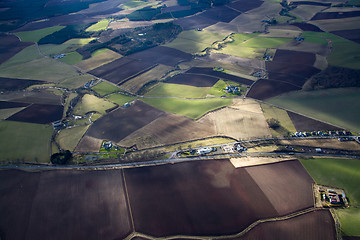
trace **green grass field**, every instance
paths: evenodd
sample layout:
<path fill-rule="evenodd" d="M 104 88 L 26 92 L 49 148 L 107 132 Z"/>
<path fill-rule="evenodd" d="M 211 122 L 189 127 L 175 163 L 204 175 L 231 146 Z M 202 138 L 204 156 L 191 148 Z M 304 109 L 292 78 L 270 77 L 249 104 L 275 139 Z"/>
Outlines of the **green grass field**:
<path fill-rule="evenodd" d="M 121 4 L 121 8 L 124 9 L 128 9 L 138 7 L 146 4 L 148 3 L 144 1 L 140 1 L 134 0 L 136 1 L 132 1 Z"/>
<path fill-rule="evenodd" d="M 149 97 L 170 97 L 191 98 L 201 98 L 205 97 L 207 93 L 210 89 L 210 87 L 197 87 L 178 84 L 160 83 L 144 96 Z"/>
<path fill-rule="evenodd" d="M 261 59 L 265 53 L 267 48 L 274 48 L 285 43 L 292 41 L 292 38 L 275 38 L 269 37 L 259 36 L 259 33 L 254 33 L 250 34 L 234 34 L 230 37 L 234 40 L 232 42 L 226 43 L 226 46 L 219 50 L 214 51 L 230 55 L 247 58 L 254 58 Z"/>
<path fill-rule="evenodd" d="M 106 82 L 102 82 L 92 87 L 92 91 L 93 90 L 97 93 L 102 96 L 108 95 L 108 94 L 121 91 L 121 89 L 113 85 Z"/>
<path fill-rule="evenodd" d="M 360 180 L 360 161 L 357 159 L 349 159 L 327 158 L 316 158 L 314 159 L 307 159 L 301 160 L 302 163 L 316 182 L 322 185 L 332 186 L 344 189 L 349 199 L 351 205 L 360 205 L 360 190 L 359 186 Z"/>
<path fill-rule="evenodd" d="M 241 87 L 241 85 L 235 82 L 224 80 L 219 80 L 210 90 L 207 94 L 207 97 L 220 97 L 224 96 L 229 97 L 237 97 L 242 95 L 248 89 L 245 87 Z M 240 88 L 242 92 L 239 94 L 229 93 L 225 91 L 226 86 L 229 86 L 227 85 L 232 85 Z"/>
<path fill-rule="evenodd" d="M 94 57 L 101 54 L 106 52 L 110 50 L 106 48 L 101 48 L 103 49 L 99 49 L 93 52 L 92 51 L 91 57 Z"/>
<path fill-rule="evenodd" d="M 54 82 L 56 83 L 69 78 L 75 77 L 79 75 L 75 69 L 67 65 L 60 63 L 53 59 L 47 58 L 38 59 L 28 62 L 9 66 L 3 65 L 0 66 L 0 76 L 3 77 L 15 78 L 24 79 L 41 80 L 45 81 Z M 21 71 L 18 70 L 21 69 Z"/>
<path fill-rule="evenodd" d="M 97 22 L 97 23 L 92 25 L 88 28 L 85 30 L 89 32 L 96 31 L 106 30 L 111 20 L 112 19 L 103 19 Z"/>
<path fill-rule="evenodd" d="M 346 236 L 356 236 L 360 237 L 360 227 L 359 229 L 360 223 L 360 208 L 359 208 L 349 207 L 351 208 L 343 209 L 336 209 L 336 212 L 340 220 L 342 234 Z"/>
<path fill-rule="evenodd" d="M 330 33 L 320 32 L 303 32 L 302 35 L 305 39 L 304 41 L 309 42 L 326 45 L 328 45 L 328 41 L 331 41 L 332 47 L 331 54 L 327 58 L 330 65 L 351 68 L 356 69 L 360 69 L 360 44 L 353 42 Z"/>
<path fill-rule="evenodd" d="M 79 103 L 75 106 L 74 110 L 74 114 L 83 116 L 84 115 L 88 112 L 93 111 L 100 112 L 98 113 L 105 114 L 106 110 L 111 108 L 115 106 L 115 104 L 101 98 L 99 98 L 93 95 L 87 94 L 85 94 Z"/>
<path fill-rule="evenodd" d="M 315 118 L 350 130 L 356 132 L 360 132 L 360 93 L 359 88 L 345 88 L 341 89 L 331 89 L 307 92 L 303 91 L 292 92 L 267 100 L 269 102 L 273 104 L 305 115 L 314 117 Z"/>
<path fill-rule="evenodd" d="M 82 55 L 75 51 L 73 52 L 68 53 L 64 56 L 66 57 L 64 57 L 59 60 L 70 65 L 73 65 L 78 63 L 82 61 Z"/>
<path fill-rule="evenodd" d="M 360 180 L 360 161 L 356 159 L 322 158 L 317 158 L 313 159 L 303 159 L 301 162 L 316 182 L 323 185 L 332 186 L 344 189 L 346 194 L 349 199 L 351 205 L 359 206 L 360 202 L 360 190 L 359 186 Z M 343 234 L 350 236 L 360 236 L 359 226 L 360 222 L 360 208 L 351 207 L 347 209 L 337 209 L 336 211 L 339 217 Z"/>
<path fill-rule="evenodd" d="M 119 93 L 116 93 L 112 94 L 105 98 L 108 99 L 110 101 L 119 105 L 122 106 L 126 103 L 133 101 L 136 97 L 134 96 L 130 96 Z"/>
<path fill-rule="evenodd" d="M 15 162 L 19 161 L 20 162 L 24 161 L 35 162 L 41 162 L 45 163 L 50 161 L 50 141 L 52 133 L 52 127 L 48 125 L 37 124 L 27 123 L 8 121 L 0 121 L 0 143 L 1 161 L 4 162 L 10 161 Z"/>
<path fill-rule="evenodd" d="M 0 66 L 0 70 L 9 67 L 14 66 L 32 61 L 38 59 L 42 58 L 42 57 L 39 53 L 35 45 L 33 45 L 24 49 L 8 60 Z"/>
<path fill-rule="evenodd" d="M 62 130 L 56 138 L 56 140 L 63 150 L 67 150 L 74 151 L 74 150 L 78 143 L 81 139 L 87 130 L 90 125 L 86 125 L 84 126 L 80 126 L 72 128 L 70 128 Z"/>
<path fill-rule="evenodd" d="M 78 88 L 82 86 L 86 83 L 92 80 L 94 80 L 94 77 L 89 74 L 81 74 L 83 75 L 79 75 L 69 78 L 66 79 L 57 84 L 57 86 L 70 89 L 74 89 Z"/>
<path fill-rule="evenodd" d="M 189 53 L 193 54 L 198 53 L 202 51 L 206 48 L 211 46 L 214 42 L 219 41 L 221 41 L 227 36 L 223 34 L 220 34 L 208 31 L 202 31 L 190 30 L 188 31 L 184 31 L 180 33 L 176 39 L 171 42 L 166 44 L 165 46 L 166 46 L 180 50 Z"/>
<path fill-rule="evenodd" d="M 279 121 L 281 126 L 279 128 L 275 129 L 270 128 L 271 133 L 274 137 L 278 137 L 285 136 L 290 132 L 296 132 L 296 130 L 289 116 L 286 111 L 279 108 L 274 107 L 264 103 L 260 103 L 261 107 L 265 116 L 266 120 L 273 118 L 278 120 Z"/>
<path fill-rule="evenodd" d="M 64 26 L 52 26 L 54 27 L 50 27 L 32 31 L 16 32 L 15 35 L 19 37 L 22 40 L 20 41 L 29 42 L 37 42 L 42 38 L 53 33 L 62 29 L 66 27 Z"/>
<path fill-rule="evenodd" d="M 228 105 L 232 103 L 232 99 L 222 99 L 218 98 L 206 99 L 197 99 L 188 100 L 190 99 L 167 98 L 144 98 L 142 101 L 164 111 L 170 112 L 176 114 L 182 115 L 194 119 L 196 119 L 202 116 L 208 112 Z"/>

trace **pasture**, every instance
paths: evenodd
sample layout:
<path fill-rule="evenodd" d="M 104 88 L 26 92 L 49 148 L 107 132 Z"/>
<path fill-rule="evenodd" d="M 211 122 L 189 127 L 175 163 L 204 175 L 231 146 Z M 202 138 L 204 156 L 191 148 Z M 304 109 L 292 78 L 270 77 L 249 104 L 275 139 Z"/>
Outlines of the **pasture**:
<path fill-rule="evenodd" d="M 95 80 L 95 78 L 89 74 L 81 74 L 83 75 L 79 75 L 65 79 L 58 83 L 57 86 L 70 89 L 74 89 L 78 88 L 82 86 L 86 83 L 92 81 L 90 80 Z"/>
<path fill-rule="evenodd" d="M 189 31 L 184 31 L 179 34 L 176 39 L 171 42 L 166 44 L 165 46 L 177 49 L 182 51 L 185 52 L 193 54 L 198 53 L 204 50 L 205 48 L 210 47 L 216 42 L 218 41 L 222 41 L 226 36 L 225 34 L 221 34 L 204 30 L 203 31 L 191 30 L 187 30 Z"/>
<path fill-rule="evenodd" d="M 316 158 L 312 159 L 305 159 L 301 160 L 302 163 L 307 170 L 317 183 L 322 185 L 338 187 L 339 188 L 343 188 L 350 202 L 350 205 L 359 205 L 360 201 L 360 189 L 358 188 L 358 184 L 360 181 L 360 174 L 358 170 L 360 167 L 360 162 L 356 159 L 327 158 Z"/>
<path fill-rule="evenodd" d="M 82 55 L 75 51 L 73 52 L 66 53 L 65 57 L 61 58 L 60 61 L 70 65 L 74 65 L 82 61 L 83 58 Z"/>
<path fill-rule="evenodd" d="M 107 110 L 112 108 L 116 106 L 116 105 L 108 101 L 86 93 L 75 107 L 73 113 L 74 111 L 74 114 L 82 116 L 89 112 L 93 112 L 91 111 L 102 113 L 100 114 L 105 114 Z"/>
<path fill-rule="evenodd" d="M 257 33 L 250 34 L 235 34 L 231 35 L 232 42 L 227 42 L 225 46 L 219 50 L 214 50 L 214 52 L 217 52 L 239 57 L 250 58 L 262 59 L 265 53 L 267 48 L 276 48 L 276 47 L 289 42 L 292 41 L 292 38 L 266 37 Z"/>
<path fill-rule="evenodd" d="M 92 58 L 86 59 L 76 64 L 76 66 L 85 71 L 90 71 L 103 65 L 109 63 L 118 59 L 122 57 L 123 56 L 111 50 L 107 50 L 107 51 L 102 50 L 101 52 L 95 52 L 95 54 L 90 57 Z"/>
<path fill-rule="evenodd" d="M 327 158 L 316 158 L 312 159 L 305 159 L 301 160 L 302 163 L 314 179 L 319 184 L 343 188 L 349 200 L 350 208 L 346 209 L 337 209 L 336 212 L 339 217 L 341 225 L 342 234 L 348 236 L 360 236 L 359 227 L 359 216 L 360 212 L 358 208 L 351 207 L 351 205 L 359 205 L 360 201 L 360 191 L 358 184 L 360 181 L 360 175 L 358 170 L 360 167 L 360 162 L 356 159 Z"/>
<path fill-rule="evenodd" d="M 265 117 L 267 121 L 268 120 L 273 118 L 278 120 L 280 124 L 280 127 L 274 129 L 270 127 L 271 134 L 275 137 L 287 136 L 289 132 L 296 132 L 296 130 L 293 123 L 288 114 L 285 110 L 278 108 L 272 106 L 264 103 L 261 103 L 261 107 Z"/>
<path fill-rule="evenodd" d="M 106 30 L 108 27 L 111 20 L 112 19 L 103 19 L 101 20 L 87 28 L 85 31 L 92 32 L 100 31 L 102 30 Z"/>
<path fill-rule="evenodd" d="M 20 162 L 24 161 L 31 162 L 37 162 L 48 163 L 50 159 L 49 157 L 50 151 L 49 145 L 52 133 L 52 127 L 48 125 L 35 124 L 31 123 L 16 122 L 12 121 L 0 121 L 0 136 L 1 134 L 0 142 L 1 162 Z"/>
<path fill-rule="evenodd" d="M 351 208 L 343 209 L 336 209 L 336 213 L 338 216 L 340 220 L 341 226 L 341 231 L 343 235 L 348 236 L 355 236 L 360 237 L 360 231 L 358 226 L 360 226 L 360 210 L 359 208 L 349 207 Z"/>
<path fill-rule="evenodd" d="M 292 92 L 273 98 L 266 100 L 270 103 L 287 109 L 292 111 L 301 113 L 308 116 L 311 116 L 316 119 L 356 132 L 360 132 L 359 117 L 359 113 L 360 105 L 359 101 L 360 97 L 360 93 L 358 88 L 347 88 L 343 89 L 339 88 L 340 89 L 331 89 L 307 92 L 303 91 Z"/>
<path fill-rule="evenodd" d="M 136 97 L 134 96 L 130 96 L 119 93 L 114 93 L 109 95 L 105 98 L 112 102 L 118 104 L 120 106 L 121 106 L 129 102 L 133 101 Z"/>
<path fill-rule="evenodd" d="M 66 27 L 64 26 L 52 26 L 54 27 L 50 27 L 36 30 L 31 31 L 17 32 L 14 34 L 17 36 L 24 42 L 37 42 L 42 38 L 53 33 L 62 29 Z"/>
<path fill-rule="evenodd" d="M 205 97 L 207 93 L 210 89 L 210 87 L 197 87 L 185 85 L 177 84 L 163 83 L 159 83 L 156 87 L 152 88 L 146 95 L 145 93 L 145 97 L 168 97 L 189 98 L 201 98 Z"/>
<path fill-rule="evenodd" d="M 70 128 L 65 129 L 60 131 L 61 132 L 57 135 L 56 140 L 60 146 L 63 150 L 67 150 L 74 151 L 75 148 L 87 130 L 90 125 L 83 125 L 85 126 L 81 126 Z"/>
<path fill-rule="evenodd" d="M 104 96 L 115 92 L 119 92 L 122 90 L 116 86 L 115 86 L 104 81 L 101 82 L 92 87 L 93 92 L 94 91 L 101 96 Z"/>
<path fill-rule="evenodd" d="M 195 119 L 199 118 L 208 112 L 228 105 L 232 103 L 232 99 L 221 99 L 217 98 L 205 99 L 189 99 L 167 98 L 144 98 L 142 101 L 152 106 L 165 111 L 172 113 L 177 114 L 188 117 L 188 118 Z"/>

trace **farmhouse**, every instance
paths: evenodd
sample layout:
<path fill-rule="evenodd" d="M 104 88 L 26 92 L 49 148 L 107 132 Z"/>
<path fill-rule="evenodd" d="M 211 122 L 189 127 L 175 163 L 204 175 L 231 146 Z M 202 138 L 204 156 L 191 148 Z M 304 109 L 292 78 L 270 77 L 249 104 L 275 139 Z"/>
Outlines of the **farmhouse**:
<path fill-rule="evenodd" d="M 103 148 L 107 150 L 111 149 L 113 145 L 111 141 L 107 142 L 104 142 L 103 144 Z"/>
<path fill-rule="evenodd" d="M 197 150 L 197 154 L 200 155 L 204 155 L 212 152 L 212 149 L 209 147 L 205 147 L 207 148 L 202 148 Z"/>

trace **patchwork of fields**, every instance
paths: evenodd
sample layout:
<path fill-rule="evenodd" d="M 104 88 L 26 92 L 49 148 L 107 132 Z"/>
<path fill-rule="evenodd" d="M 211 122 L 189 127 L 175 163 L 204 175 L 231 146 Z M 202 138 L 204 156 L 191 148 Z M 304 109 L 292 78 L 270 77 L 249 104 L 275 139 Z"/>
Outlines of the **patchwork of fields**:
<path fill-rule="evenodd" d="M 4 1 L 0 6 L 0 165 L 0 203 L 0 239 L 150 239 L 157 238 L 198 239 L 202 238 L 235 239 L 332 239 L 359 236 L 359 165 L 357 159 L 319 158 L 292 160 L 296 151 L 313 153 L 315 148 L 348 154 L 359 154 L 359 144 L 354 137 L 320 137 L 288 139 L 296 132 L 321 132 L 338 131 L 339 134 L 360 134 L 359 115 L 360 103 L 360 5 L 358 0 L 344 1 L 215 0 L 205 1 L 177 0 L 89 0 L 85 1 L 33 0 L 30 4 L 23 1 Z M 36 165 L 54 167 L 55 152 L 65 156 L 66 149 L 73 153 L 72 164 L 118 164 L 147 161 L 148 166 L 86 171 L 79 170 L 25 171 L 6 168 Z M 240 163 L 238 169 L 233 166 L 219 144 L 236 141 L 249 148 L 248 152 L 265 154 L 283 151 L 289 153 L 285 161 L 270 161 L 251 166 Z M 343 188 L 350 203 L 350 208 L 333 210 L 314 208 L 313 183 Z M 174 159 L 179 160 L 186 151 L 192 157 L 198 148 L 210 146 L 217 159 L 186 158 L 186 163 L 167 164 Z M 120 150 L 106 150 L 106 145 Z M 335 220 L 339 218 L 340 231 Z"/>

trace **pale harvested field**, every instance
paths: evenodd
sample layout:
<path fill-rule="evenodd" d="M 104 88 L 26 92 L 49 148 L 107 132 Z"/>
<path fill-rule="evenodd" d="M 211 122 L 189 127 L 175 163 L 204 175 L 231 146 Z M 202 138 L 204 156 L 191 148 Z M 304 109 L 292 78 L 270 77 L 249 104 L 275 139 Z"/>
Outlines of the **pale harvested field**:
<path fill-rule="evenodd" d="M 358 29 L 359 27 L 360 17 L 354 17 L 350 18 L 336 19 L 318 20 L 308 22 L 310 23 L 317 26 L 323 30 L 329 32 L 341 30 L 349 30 Z"/>
<path fill-rule="evenodd" d="M 286 25 L 288 26 L 279 26 L 269 27 L 267 33 L 263 33 L 258 36 L 265 37 L 269 37 L 288 38 L 294 38 L 299 36 L 302 32 L 299 28 L 296 27 L 291 25 Z"/>
<path fill-rule="evenodd" d="M 180 142 L 189 141 L 212 136 L 216 134 L 212 122 L 207 119 L 203 119 L 195 121 L 191 119 L 173 114 L 166 114 L 131 134 L 119 142 L 118 144 L 122 146 L 130 146 L 137 143 L 137 147 L 141 149 L 144 148 L 157 146 L 177 143 Z"/>
<path fill-rule="evenodd" d="M 236 169 L 237 168 L 244 167 L 261 165 L 266 164 L 279 162 L 292 160 L 294 158 L 278 156 L 272 157 L 251 156 L 243 156 L 245 157 L 230 158 L 230 161 Z"/>
<path fill-rule="evenodd" d="M 236 139 L 248 139 L 255 138 L 270 137 L 271 134 L 260 106 L 256 101 L 248 99 L 242 99 L 240 100 L 235 100 L 235 103 L 226 108 L 207 114 L 204 118 L 208 118 L 214 123 L 217 135 L 222 135 L 232 137 Z"/>
<path fill-rule="evenodd" d="M 256 59 L 243 58 L 224 54 L 220 53 L 210 52 L 206 57 L 200 58 L 198 58 L 204 60 L 204 62 L 209 61 L 214 63 L 217 68 L 220 64 L 220 66 L 224 66 L 223 68 L 231 70 L 232 69 L 235 71 L 240 72 L 246 74 L 250 74 L 253 70 L 254 69 L 265 69 L 265 65 L 264 61 Z M 207 64 L 209 63 L 204 63 Z"/>
<path fill-rule="evenodd" d="M 290 42 L 279 46 L 278 49 L 287 50 L 297 51 L 302 52 L 308 52 L 317 54 L 321 55 L 326 56 L 330 54 L 330 49 L 326 46 L 325 45 L 308 42 L 298 42 L 294 40 Z"/>
<path fill-rule="evenodd" d="M 336 149 L 353 150 L 360 150 L 360 146 L 357 142 L 353 141 L 340 142 L 337 138 L 332 138 L 334 139 L 304 139 L 284 140 L 279 140 L 279 144 L 288 145 L 309 146 L 309 147 L 330 148 Z"/>
<path fill-rule="evenodd" d="M 208 27 L 204 28 L 204 30 L 218 33 L 228 35 L 232 33 L 236 33 L 239 32 L 238 27 L 236 24 L 222 22 L 218 22 L 218 23 L 212 25 Z"/>
<path fill-rule="evenodd" d="M 149 21 L 113 21 L 115 22 L 111 22 L 108 27 L 109 28 L 116 30 L 117 29 L 124 29 L 133 28 L 149 26 L 155 24 Z"/>
<path fill-rule="evenodd" d="M 18 112 L 19 112 L 26 108 L 25 107 L 22 107 L 18 108 L 12 108 L 4 109 L 0 109 L 0 119 L 3 120 L 8 118 Z"/>
<path fill-rule="evenodd" d="M 319 69 L 321 70 L 325 70 L 328 66 L 328 62 L 326 57 L 318 54 L 316 54 L 316 59 L 313 65 L 314 67 Z"/>
<path fill-rule="evenodd" d="M 123 84 L 122 83 L 121 87 L 133 93 L 135 93 L 146 83 L 153 80 L 158 80 L 162 77 L 168 72 L 172 69 L 172 67 L 160 64 L 159 65 L 140 75 L 127 81 Z"/>
<path fill-rule="evenodd" d="M 298 6 L 290 12 L 294 13 L 297 16 L 301 18 L 305 21 L 309 21 L 316 13 L 321 11 L 327 8 L 327 7 L 322 6 L 306 5 L 298 5 Z"/>
<path fill-rule="evenodd" d="M 123 56 L 111 50 L 109 50 L 105 52 L 90 58 L 82 61 L 75 65 L 76 66 L 83 70 L 87 72 L 88 71 L 92 70 L 105 64 L 113 61 L 122 57 Z"/>
<path fill-rule="evenodd" d="M 103 140 L 88 136 L 85 135 L 80 141 L 76 147 L 75 150 L 75 152 L 98 152 L 101 146 Z"/>
<path fill-rule="evenodd" d="M 275 4 L 271 2 L 265 1 L 260 7 L 247 11 L 246 14 L 242 14 L 235 18 L 229 23 L 222 23 L 220 22 L 211 26 L 207 27 L 206 30 L 211 31 L 217 32 L 225 34 L 236 33 L 251 33 L 257 31 L 263 31 L 265 28 L 265 23 L 261 22 L 264 18 L 264 16 L 268 16 L 269 18 L 276 17 L 281 9 L 281 4 Z"/>

